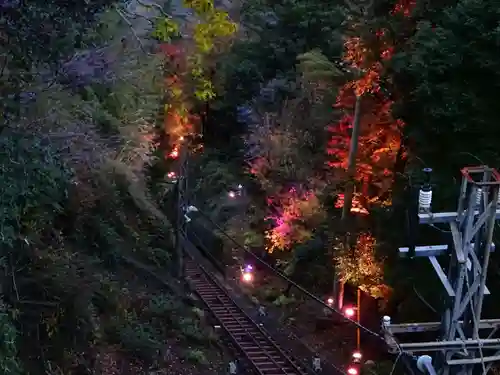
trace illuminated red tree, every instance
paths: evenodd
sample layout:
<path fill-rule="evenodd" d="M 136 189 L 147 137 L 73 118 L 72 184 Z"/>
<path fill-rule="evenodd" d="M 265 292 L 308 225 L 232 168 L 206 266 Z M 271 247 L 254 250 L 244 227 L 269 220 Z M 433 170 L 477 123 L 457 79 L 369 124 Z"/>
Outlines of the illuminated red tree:
<path fill-rule="evenodd" d="M 401 157 L 401 132 L 404 125 L 402 121 L 393 118 L 391 111 L 393 103 L 381 89 L 381 78 L 384 74 L 384 62 L 391 59 L 395 48 L 390 44 L 385 28 L 375 31 L 373 38 L 368 38 L 374 45 L 369 45 L 359 37 L 351 37 L 346 40 L 344 60 L 357 74 L 356 78 L 348 82 L 340 89 L 334 107 L 342 113 L 340 120 L 328 128 L 331 135 L 328 143 L 327 152 L 330 159 L 327 164 L 331 167 L 344 172 L 347 167 L 354 109 L 356 98 L 362 96 L 360 127 L 355 179 L 358 183 L 358 189 L 354 198 L 359 201 L 367 208 L 370 203 L 386 204 L 390 202 L 390 191 L 393 179 L 393 168 L 398 157 Z"/>
<path fill-rule="evenodd" d="M 294 244 L 302 243 L 312 237 L 312 229 L 307 227 L 307 222 L 315 221 L 322 218 L 322 211 L 320 208 L 320 203 L 314 192 L 299 188 L 292 188 L 287 191 L 273 198 L 268 198 L 268 203 L 272 208 L 273 213 L 266 218 L 273 222 L 273 227 L 265 233 L 268 241 L 268 251 L 272 252 L 275 250 L 287 250 Z"/>

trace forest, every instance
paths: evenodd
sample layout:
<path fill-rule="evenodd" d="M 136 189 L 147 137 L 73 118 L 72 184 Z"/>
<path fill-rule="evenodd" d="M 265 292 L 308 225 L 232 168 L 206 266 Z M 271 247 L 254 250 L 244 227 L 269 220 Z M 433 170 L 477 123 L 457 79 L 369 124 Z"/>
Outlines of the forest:
<path fill-rule="evenodd" d="M 427 168 L 432 168 L 433 211 L 455 211 L 460 191 L 461 167 L 483 165 L 500 166 L 496 128 L 496 89 L 500 87 L 500 2 L 472 0 L 240 0 L 147 0 L 112 1 L 7 0 L 0 2 L 1 193 L 0 198 L 0 372 L 7 374 L 224 374 L 230 355 L 203 308 L 178 273 L 176 194 L 180 160 L 188 157 L 188 200 L 207 216 L 209 227 L 222 245 L 217 257 L 229 269 L 246 261 L 238 246 L 258 254 L 284 275 L 320 298 L 333 298 L 338 306 L 355 304 L 356 289 L 362 294 L 361 316 L 377 322 L 382 315 L 391 315 L 401 322 L 440 321 L 444 291 L 426 259 L 400 259 L 397 248 L 410 245 L 411 230 L 408 217 Z M 308 305 L 304 295 L 261 271 L 257 287 L 242 287 L 255 304 L 275 309 L 283 325 L 294 325 Z M 434 225 L 419 229 L 418 244 L 449 244 L 452 236 L 445 226 Z M 492 252 L 487 286 L 494 292 L 500 285 L 500 257 Z M 373 374 L 393 374 L 393 361 L 373 352 Z M 500 316 L 492 295 L 485 300 L 484 316 Z M 304 334 L 311 347 L 318 344 Z"/>

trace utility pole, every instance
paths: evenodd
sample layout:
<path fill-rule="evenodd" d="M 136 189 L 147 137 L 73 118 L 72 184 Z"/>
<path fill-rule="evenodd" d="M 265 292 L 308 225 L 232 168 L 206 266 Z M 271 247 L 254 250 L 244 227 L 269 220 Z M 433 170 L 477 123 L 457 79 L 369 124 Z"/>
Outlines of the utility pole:
<path fill-rule="evenodd" d="M 360 323 L 361 325 L 361 291 L 358 287 L 357 290 L 357 309 L 356 313 L 357 313 L 356 319 L 359 325 Z M 358 325 L 356 328 L 356 348 L 359 353 L 361 350 L 361 335 L 360 328 Z"/>
<path fill-rule="evenodd" d="M 177 202 L 176 207 L 177 211 L 176 240 L 176 252 L 178 260 L 178 276 L 182 278 L 184 267 L 184 260 L 183 239 L 187 238 L 187 225 L 188 221 L 185 216 L 188 205 L 187 199 L 188 187 L 188 164 L 189 144 L 188 139 L 184 139 L 184 143 L 179 146 L 179 169 L 177 179 Z"/>
<path fill-rule="evenodd" d="M 348 231 L 350 214 L 355 186 L 354 180 L 356 173 L 356 161 L 359 139 L 361 112 L 361 95 L 356 95 L 353 123 L 348 159 L 347 174 L 347 182 L 344 197 L 344 201 L 342 211 L 341 222 L 344 233 L 344 245 L 346 249 L 349 245 L 350 236 Z M 340 289 L 337 294 L 338 277 L 337 272 L 334 272 L 333 292 L 337 299 L 337 305 L 341 310 L 343 307 L 344 291 L 345 286 L 343 282 L 340 283 Z"/>
<path fill-rule="evenodd" d="M 418 369 L 431 375 L 435 368 L 440 375 L 465 375 L 486 374 L 494 363 L 500 363 L 500 339 L 496 334 L 500 326 L 500 319 L 481 319 L 484 296 L 491 294 L 486 285 L 490 253 L 495 250 L 492 241 L 495 223 L 500 219 L 499 199 L 500 175 L 495 169 L 486 166 L 462 168 L 462 180 L 457 212 L 436 212 L 431 212 L 432 192 L 429 181 L 420 189 L 418 218 L 420 224 L 446 224 L 449 228 L 453 242 L 453 248 L 448 248 L 448 245 L 414 246 L 399 249 L 400 256 L 415 256 L 428 258 L 446 293 L 446 307 L 440 322 L 433 322 L 402 324 L 392 324 L 389 317 L 384 317 L 383 328 L 388 347 L 413 353 L 426 354 L 419 357 Z M 438 341 L 425 342 L 397 343 L 395 335 L 399 333 L 424 332 L 437 331 Z M 448 273 L 446 274 L 437 258 L 443 254 L 449 258 Z M 433 355 L 432 362 L 428 354 Z"/>

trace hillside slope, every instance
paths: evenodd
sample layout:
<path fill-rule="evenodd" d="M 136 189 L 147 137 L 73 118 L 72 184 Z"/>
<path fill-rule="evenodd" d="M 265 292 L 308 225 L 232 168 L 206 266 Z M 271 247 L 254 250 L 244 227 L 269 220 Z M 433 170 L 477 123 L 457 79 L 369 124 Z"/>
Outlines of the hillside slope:
<path fill-rule="evenodd" d="M 58 72 L 39 67 L 39 78 L 24 85 L 22 94 L 31 94 L 22 109 L 22 116 L 2 124 L 0 180 L 4 187 L 0 201 L 1 215 L 2 304 L 1 309 L 0 372 L 15 374 L 218 374 L 221 355 L 214 334 L 208 329 L 202 312 L 189 297 L 182 284 L 170 276 L 172 265 L 172 234 L 169 222 L 157 208 L 148 193 L 145 169 L 151 161 L 152 138 L 162 95 L 161 57 L 151 54 L 147 39 L 149 18 L 160 13 L 129 5 L 127 9 L 113 7 L 99 15 L 99 25 L 88 30 L 82 43 L 85 47 L 61 63 Z"/>

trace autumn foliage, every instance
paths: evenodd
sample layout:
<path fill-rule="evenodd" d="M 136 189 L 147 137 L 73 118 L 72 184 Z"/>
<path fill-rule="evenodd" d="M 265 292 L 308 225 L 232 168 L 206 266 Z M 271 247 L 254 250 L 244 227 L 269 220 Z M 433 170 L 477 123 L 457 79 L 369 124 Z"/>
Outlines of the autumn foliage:
<path fill-rule="evenodd" d="M 341 282 L 346 283 L 351 283 L 358 286 L 362 290 L 375 298 L 387 298 L 391 291 L 390 287 L 384 284 L 383 264 L 381 260 L 377 259 L 375 250 L 377 245 L 375 238 L 371 235 L 367 233 L 363 233 L 358 236 L 354 249 L 341 249 L 335 259 L 336 266 L 340 273 Z"/>
<path fill-rule="evenodd" d="M 356 98 L 361 97 L 360 130 L 355 179 L 358 183 L 357 196 L 367 209 L 373 204 L 382 205 L 390 204 L 390 191 L 393 179 L 393 169 L 398 157 L 403 159 L 406 155 L 401 152 L 402 146 L 401 139 L 404 122 L 393 117 L 392 112 L 393 101 L 389 98 L 382 88 L 381 83 L 385 67 L 384 62 L 393 58 L 394 48 L 389 39 L 387 29 L 378 29 L 370 38 L 370 46 L 360 37 L 349 37 L 345 42 L 345 50 L 344 61 L 354 72 L 355 78 L 344 84 L 339 91 L 334 108 L 340 111 L 341 115 L 339 121 L 328 128 L 330 135 L 327 150 L 329 160 L 327 164 L 334 169 L 342 171 L 347 169 L 347 165 Z M 391 14 L 402 14 L 409 17 L 416 1 L 402 0 L 392 9 Z"/>
<path fill-rule="evenodd" d="M 392 110 L 395 98 L 387 93 L 390 82 L 386 71 L 388 62 L 392 60 L 395 50 L 388 26 L 370 31 L 362 23 L 352 26 L 351 33 L 344 43 L 343 66 L 349 68 L 347 74 L 336 71 L 336 66 L 319 53 L 311 53 L 298 59 L 307 68 L 305 80 L 310 78 L 314 87 L 337 88 L 337 96 L 333 106 L 336 121 L 327 126 L 328 135 L 325 160 L 328 168 L 326 172 L 315 168 L 316 177 L 322 181 L 324 186 L 335 187 L 338 181 L 346 181 L 352 129 L 356 102 L 360 97 L 360 127 L 355 175 L 356 187 L 353 199 L 351 212 L 357 215 L 369 215 L 373 208 L 390 205 L 395 166 L 400 159 L 406 157 L 402 143 L 402 133 L 405 123 L 394 116 Z M 299 167 L 294 155 L 300 154 L 298 147 L 307 141 L 301 135 L 294 139 L 291 135 L 300 134 L 293 129 L 300 126 L 292 122 L 292 127 L 282 134 L 289 135 L 272 147 L 260 147 L 260 155 L 254 155 L 249 171 L 260 182 L 267 194 L 274 196 L 268 199 L 268 217 L 273 225 L 266 231 L 267 251 L 289 250 L 295 245 L 309 240 L 315 235 L 312 223 L 325 210 L 317 194 L 321 189 L 308 190 L 296 188 L 308 184 L 303 175 L 298 173 Z M 339 245 L 338 239 L 328 245 L 334 252 L 333 260 L 342 283 L 351 283 L 376 298 L 387 298 L 391 289 L 384 284 L 383 259 L 378 259 L 376 254 L 377 242 L 374 236 L 364 230 L 356 236 L 356 229 L 351 233 L 355 246 L 347 246 L 348 241 Z M 261 141 L 257 143 L 264 146 L 272 141 L 283 125 L 283 121 L 270 127 L 260 123 L 259 129 L 261 133 L 254 132 Z M 412 11 L 415 1 L 400 1 L 391 11 L 389 17 L 408 17 Z M 337 187 L 335 208 L 343 208 L 345 194 Z M 286 181 L 292 180 L 293 189 L 285 189 L 280 177 Z M 286 174 L 287 179 L 273 171 L 279 170 L 282 176 L 291 163 L 293 173 Z M 291 152 L 279 154 L 277 150 L 287 148 Z M 339 80 L 346 76 L 350 78 L 339 86 Z M 308 130 L 315 127 L 308 125 Z M 274 189 L 269 189 L 270 183 Z"/>
<path fill-rule="evenodd" d="M 306 224 L 308 220 L 314 220 L 321 212 L 320 203 L 316 195 L 311 191 L 302 191 L 296 188 L 291 188 L 285 193 L 273 198 L 268 198 L 268 203 L 274 212 L 266 218 L 272 221 L 273 227 L 266 232 L 266 237 L 268 241 L 267 251 L 271 253 L 275 250 L 285 250 L 290 249 L 291 245 L 301 243 L 308 240 L 312 237 L 312 231 Z"/>
<path fill-rule="evenodd" d="M 381 28 L 362 37 L 356 36 L 358 30 L 361 35 L 363 25 L 354 25 L 353 30 L 355 35 L 346 39 L 345 46 L 344 62 L 350 69 L 354 77 L 340 88 L 334 108 L 340 112 L 340 118 L 336 123 L 328 127 L 330 138 L 327 146 L 328 166 L 337 171 L 347 171 L 355 106 L 358 100 L 360 117 L 359 122 L 358 150 L 356 156 L 356 170 L 354 176 L 357 188 L 354 194 L 351 212 L 367 214 L 373 206 L 382 206 L 391 204 L 391 190 L 394 177 L 394 168 L 399 158 L 406 158 L 402 144 L 402 131 L 405 123 L 392 115 L 393 100 L 384 89 L 384 79 L 388 80 L 385 70 L 386 62 L 392 60 L 394 48 L 387 29 Z M 368 233 L 360 233 L 357 238 L 354 248 L 344 245 L 341 249 L 337 249 L 335 258 L 336 268 L 342 284 L 350 282 L 375 298 L 388 298 L 391 289 L 384 284 L 383 265 L 376 257 L 376 239 Z M 410 16 L 416 2 L 412 0 L 400 0 L 390 12 L 392 16 Z M 344 205 L 343 194 L 339 194 L 336 207 L 340 208 Z"/>
<path fill-rule="evenodd" d="M 165 102 L 163 110 L 163 128 L 160 135 L 161 145 L 165 159 L 177 159 L 180 154 L 181 145 L 187 136 L 194 135 L 200 133 L 199 125 L 200 119 L 193 107 L 198 103 L 206 103 L 215 97 L 214 86 L 210 79 L 210 59 L 218 46 L 228 37 L 235 33 L 238 26 L 230 20 L 227 12 L 216 8 L 212 0 L 195 1 L 185 0 L 184 6 L 191 9 L 197 18 L 197 22 L 181 24 L 183 23 L 167 18 L 158 24 L 154 34 L 161 42 L 160 51 L 165 55 Z"/>

